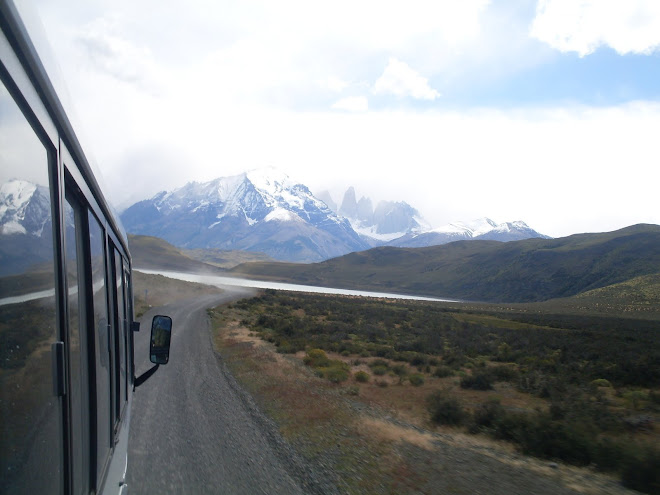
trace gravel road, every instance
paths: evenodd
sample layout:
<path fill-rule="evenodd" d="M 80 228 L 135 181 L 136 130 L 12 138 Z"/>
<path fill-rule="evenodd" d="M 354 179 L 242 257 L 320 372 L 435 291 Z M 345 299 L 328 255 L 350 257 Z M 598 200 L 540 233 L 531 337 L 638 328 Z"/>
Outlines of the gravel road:
<path fill-rule="evenodd" d="M 173 331 L 169 364 L 160 367 L 150 378 L 135 390 L 130 429 L 128 479 L 129 492 L 134 494 L 177 493 L 275 494 L 330 493 L 335 491 L 297 457 L 283 441 L 270 421 L 261 414 L 248 395 L 239 388 L 212 349 L 208 318 L 204 309 L 249 295 L 248 289 L 228 288 L 225 293 L 172 304 L 149 312 L 141 320 L 141 331 L 135 334 L 136 373 L 138 377 L 153 366 L 148 359 L 148 343 L 151 318 L 157 312 L 173 317 Z"/>

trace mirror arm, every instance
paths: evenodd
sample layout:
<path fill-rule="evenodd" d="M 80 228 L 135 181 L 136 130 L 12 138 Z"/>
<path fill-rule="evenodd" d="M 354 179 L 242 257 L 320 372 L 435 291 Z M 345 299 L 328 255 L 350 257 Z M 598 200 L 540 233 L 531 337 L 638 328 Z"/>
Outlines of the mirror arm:
<path fill-rule="evenodd" d="M 144 373 L 139 377 L 134 380 L 134 383 L 133 390 L 141 385 L 145 382 L 156 372 L 160 365 L 159 364 L 155 364 L 155 365 Z"/>

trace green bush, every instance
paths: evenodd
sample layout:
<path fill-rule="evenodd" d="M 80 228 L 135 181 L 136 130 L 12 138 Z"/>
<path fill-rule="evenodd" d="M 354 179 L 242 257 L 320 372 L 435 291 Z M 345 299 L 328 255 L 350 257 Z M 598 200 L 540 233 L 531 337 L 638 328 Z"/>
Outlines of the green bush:
<path fill-rule="evenodd" d="M 425 379 L 423 375 L 418 373 L 417 373 L 410 375 L 408 378 L 412 386 L 420 386 L 424 384 L 425 383 Z"/>
<path fill-rule="evenodd" d="M 466 413 L 459 401 L 454 397 L 449 396 L 447 392 L 443 391 L 436 391 L 427 398 L 427 406 L 433 421 L 439 424 L 452 425 L 461 425 L 466 417 Z"/>
<path fill-rule="evenodd" d="M 398 364 L 393 366 L 392 371 L 395 375 L 399 377 L 399 383 L 402 383 L 408 373 L 408 369 L 405 365 L 401 364 Z"/>
<path fill-rule="evenodd" d="M 490 367 L 488 371 L 495 381 L 512 382 L 518 378 L 518 372 L 513 366 L 505 365 L 497 365 L 497 366 Z"/>
<path fill-rule="evenodd" d="M 498 399 L 494 399 L 479 405 L 475 410 L 472 417 L 472 423 L 469 429 L 471 433 L 476 433 L 480 431 L 494 431 L 500 421 L 505 414 L 505 412 Z"/>
<path fill-rule="evenodd" d="M 326 354 L 323 350 L 319 349 L 312 349 L 307 352 L 307 354 L 304 359 L 304 363 L 309 366 L 316 368 L 328 366 L 330 361 Z"/>
<path fill-rule="evenodd" d="M 660 450 L 652 445 L 637 445 L 623 461 L 622 472 L 621 474 L 623 485 L 629 488 L 651 494 L 656 495 L 660 494 Z"/>
<path fill-rule="evenodd" d="M 482 372 L 476 374 L 464 376 L 461 380 L 460 383 L 461 388 L 467 389 L 480 390 L 492 390 L 492 376 L 488 373 Z"/>
<path fill-rule="evenodd" d="M 332 366 L 323 368 L 318 368 L 325 378 L 334 383 L 340 383 L 348 380 L 350 374 L 349 370 L 337 365 Z"/>
<path fill-rule="evenodd" d="M 576 465 L 586 466 L 592 462 L 592 454 L 596 446 L 594 434 L 589 425 L 556 421 L 552 420 L 549 414 L 541 413 L 522 424 L 517 433 L 517 441 L 521 446 L 524 453 L 538 457 L 550 459 L 558 459 Z"/>
<path fill-rule="evenodd" d="M 386 360 L 382 359 L 376 359 L 369 363 L 369 367 L 373 368 L 378 367 L 383 367 L 388 368 L 389 364 Z"/>
<path fill-rule="evenodd" d="M 304 359 L 304 363 L 314 369 L 317 376 L 323 377 L 334 383 L 340 383 L 347 380 L 350 375 L 349 366 L 342 361 L 329 359 L 324 351 L 320 349 L 313 349 L 308 351 L 306 356 Z"/>
<path fill-rule="evenodd" d="M 359 371 L 353 376 L 355 376 L 355 380 L 361 383 L 365 383 L 369 381 L 370 377 L 370 376 L 367 372 L 363 371 Z"/>
<path fill-rule="evenodd" d="M 388 372 L 388 368 L 383 366 L 376 366 L 372 368 L 373 373 L 378 376 L 382 376 L 386 374 Z"/>
<path fill-rule="evenodd" d="M 452 376 L 454 375 L 454 371 L 448 366 L 444 365 L 439 365 L 436 369 L 434 373 L 434 376 L 439 378 L 443 378 L 447 377 Z"/>

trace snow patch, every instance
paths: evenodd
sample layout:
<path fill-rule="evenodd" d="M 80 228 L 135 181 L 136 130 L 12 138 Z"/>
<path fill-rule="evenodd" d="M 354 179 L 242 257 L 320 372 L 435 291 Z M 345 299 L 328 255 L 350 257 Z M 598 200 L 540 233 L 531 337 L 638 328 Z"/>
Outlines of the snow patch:
<path fill-rule="evenodd" d="M 294 221 L 303 221 L 299 216 L 292 212 L 281 208 L 276 208 L 268 214 L 264 219 L 266 222 L 273 221 L 279 221 L 283 222 Z"/>
<path fill-rule="evenodd" d="M 1 227 L 0 231 L 3 235 L 22 234 L 26 234 L 27 232 L 25 228 L 16 221 L 11 221 L 6 223 Z"/>
<path fill-rule="evenodd" d="M 369 237 L 382 242 L 386 243 L 404 236 L 408 232 L 400 232 L 383 234 L 375 232 L 378 226 L 374 225 L 367 227 L 361 226 L 357 221 L 354 223 L 349 219 L 352 228 L 359 234 L 363 236 Z"/>

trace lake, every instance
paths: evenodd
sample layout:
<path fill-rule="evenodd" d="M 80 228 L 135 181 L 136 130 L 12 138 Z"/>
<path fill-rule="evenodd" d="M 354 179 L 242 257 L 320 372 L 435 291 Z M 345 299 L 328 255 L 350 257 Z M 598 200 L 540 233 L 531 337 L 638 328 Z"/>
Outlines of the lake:
<path fill-rule="evenodd" d="M 364 297 L 398 299 L 411 300 L 441 302 L 462 302 L 458 300 L 390 293 L 322 287 L 265 281 L 252 280 L 234 277 L 227 277 L 212 275 L 204 275 L 170 271 L 139 269 L 134 270 L 148 274 L 159 274 L 164 276 L 170 278 L 220 287 L 224 286 L 245 287 L 249 288 L 281 290 L 313 293 L 357 296 Z"/>

